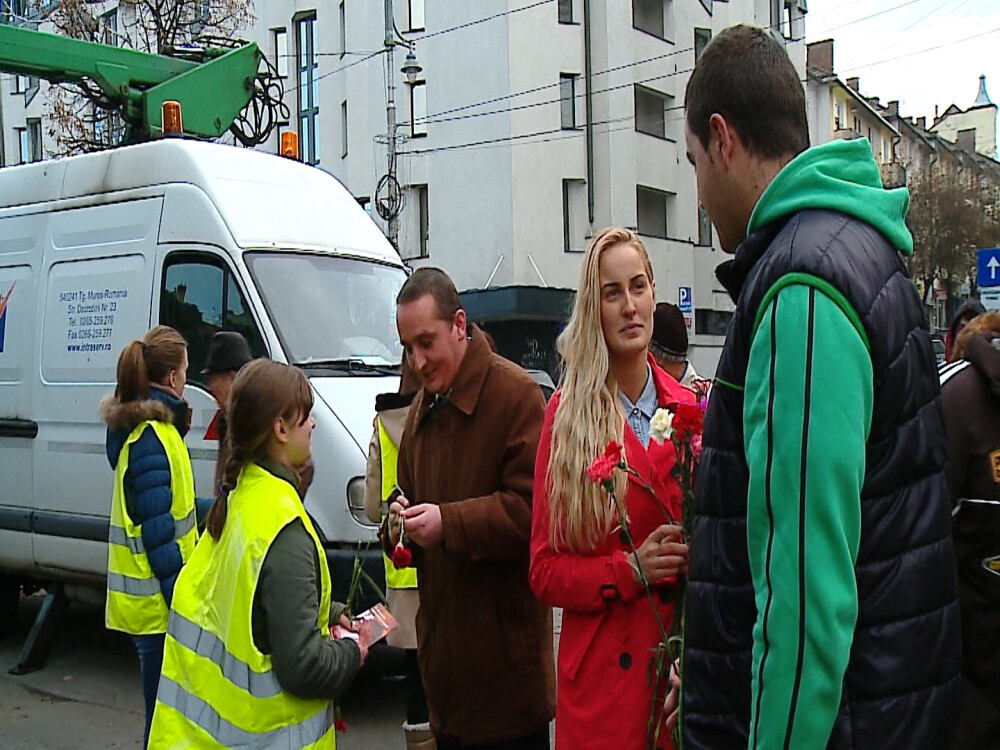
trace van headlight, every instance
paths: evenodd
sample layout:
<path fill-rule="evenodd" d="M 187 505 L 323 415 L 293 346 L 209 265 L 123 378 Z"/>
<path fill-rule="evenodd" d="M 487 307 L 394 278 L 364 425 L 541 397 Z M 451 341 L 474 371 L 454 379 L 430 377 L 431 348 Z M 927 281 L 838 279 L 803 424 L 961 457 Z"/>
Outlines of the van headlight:
<path fill-rule="evenodd" d="M 359 476 L 351 479 L 347 485 L 347 502 L 350 513 L 356 521 L 365 525 L 373 526 L 377 525 L 370 522 L 365 511 L 365 481 L 364 477 Z"/>

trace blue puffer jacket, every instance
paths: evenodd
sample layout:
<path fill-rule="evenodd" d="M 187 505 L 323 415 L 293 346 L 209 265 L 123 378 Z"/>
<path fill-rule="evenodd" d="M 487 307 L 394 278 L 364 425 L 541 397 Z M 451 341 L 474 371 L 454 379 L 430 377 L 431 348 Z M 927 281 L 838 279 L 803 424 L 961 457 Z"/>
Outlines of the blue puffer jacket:
<path fill-rule="evenodd" d="M 171 514 L 172 498 L 170 469 L 166 452 L 155 431 L 147 426 L 140 437 L 131 447 L 124 482 L 127 513 L 134 524 L 140 527 L 143 543 L 150 566 L 159 583 L 167 605 L 171 603 L 174 584 L 183 564 L 180 548 L 175 538 L 175 522 Z M 111 396 L 101 404 L 102 417 L 107 424 L 106 449 L 110 467 L 115 469 L 126 440 L 137 425 L 146 420 L 153 420 L 175 424 L 182 437 L 186 434 L 189 422 L 187 402 L 153 386 L 148 400 L 120 403 Z"/>

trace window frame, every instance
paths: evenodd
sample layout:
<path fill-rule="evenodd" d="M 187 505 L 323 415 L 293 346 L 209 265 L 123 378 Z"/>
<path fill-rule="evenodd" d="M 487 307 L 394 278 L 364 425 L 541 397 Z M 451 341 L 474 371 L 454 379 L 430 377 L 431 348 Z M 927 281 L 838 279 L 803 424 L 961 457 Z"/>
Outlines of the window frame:
<path fill-rule="evenodd" d="M 636 233 L 642 236 L 650 237 L 660 239 L 670 239 L 671 222 L 670 219 L 670 198 L 676 196 L 676 194 L 646 185 L 636 184 Z M 663 224 L 664 230 L 662 234 L 646 231 L 640 225 L 640 215 L 639 206 L 640 198 L 639 193 L 642 192 L 653 194 L 662 197 L 663 211 Z"/>
<path fill-rule="evenodd" d="M 225 258 L 207 251 L 195 249 L 184 249 L 171 252 L 164 259 L 160 273 L 157 303 L 157 321 L 161 324 L 170 325 L 184 336 L 184 331 L 173 321 L 165 321 L 163 300 L 167 291 L 166 286 L 168 274 L 171 268 L 182 265 L 198 265 L 218 268 L 222 273 L 221 323 L 218 331 L 235 331 L 242 334 L 247 338 L 244 332 L 227 326 L 229 290 L 230 284 L 234 284 L 252 324 L 254 335 L 247 340 L 252 357 L 270 357 L 270 351 L 263 333 L 260 317 L 250 301 L 246 286 Z M 207 389 L 207 377 L 202 375 L 201 370 L 205 363 L 189 356 L 188 382 Z M 207 354 L 210 335 L 204 341 L 198 342 Z M 197 347 L 185 337 L 190 355 L 192 349 L 199 351 Z"/>
<path fill-rule="evenodd" d="M 410 134 L 411 138 L 419 138 L 426 137 L 428 133 L 427 118 L 426 85 L 426 80 L 418 80 L 408 85 L 409 91 L 410 117 Z M 423 116 L 418 118 L 416 110 L 415 93 L 418 88 L 422 90 L 424 99 L 423 104 Z"/>
<path fill-rule="evenodd" d="M 667 134 L 667 110 L 674 97 L 641 84 L 633 84 L 634 124 L 634 128 L 635 132 L 671 142 L 677 142 Z M 662 126 L 663 130 L 662 134 L 648 131 L 640 128 L 639 112 L 639 100 L 640 94 L 648 97 L 655 98 L 661 102 L 663 110 L 662 113 Z"/>
<path fill-rule="evenodd" d="M 575 0 L 557 0 L 557 20 L 560 25 L 579 25 L 579 21 L 575 20 Z M 564 10 L 568 12 L 568 15 L 564 15 Z"/>
<path fill-rule="evenodd" d="M 635 9 L 636 3 L 644 0 L 632 0 L 631 4 L 632 24 L 632 28 L 635 30 L 666 42 L 673 44 L 673 42 L 668 36 L 669 26 L 666 15 L 667 13 L 667 4 L 673 0 L 659 0 L 661 13 L 660 29 L 659 33 L 641 26 L 637 25 Z"/>
<path fill-rule="evenodd" d="M 426 27 L 425 7 L 424 0 L 408 0 L 407 5 L 407 16 L 408 32 L 420 32 L 425 31 Z M 420 12 L 419 25 L 414 25 L 414 14 L 413 10 L 415 1 L 419 4 Z"/>
<path fill-rule="evenodd" d="M 287 27 L 275 27 L 270 29 L 272 46 L 274 51 L 275 65 L 275 70 L 278 77 L 282 79 L 289 79 L 289 73 L 288 32 Z M 283 43 L 278 41 L 283 38 Z"/>
<path fill-rule="evenodd" d="M 315 48 L 317 15 L 316 11 L 312 10 L 294 17 L 296 32 L 296 95 L 297 124 L 300 143 L 300 154 L 303 162 L 315 166 L 320 164 L 321 160 L 319 130 L 320 116 L 318 84 L 319 74 L 319 58 Z M 307 105 L 303 110 L 303 88 L 306 93 L 305 101 Z M 308 129 L 304 126 L 306 122 L 310 123 Z"/>
<path fill-rule="evenodd" d="M 560 109 L 560 128 L 563 130 L 580 130 L 580 125 L 578 124 L 577 111 L 577 83 L 580 78 L 580 74 L 562 71 L 559 75 Z M 571 124 L 566 125 L 567 104 L 571 117 Z M 569 88 L 569 96 L 568 101 L 564 87 L 568 84 Z"/>
<path fill-rule="evenodd" d="M 341 158 L 347 158 L 349 153 L 349 119 L 348 102 L 346 99 L 341 102 Z"/>

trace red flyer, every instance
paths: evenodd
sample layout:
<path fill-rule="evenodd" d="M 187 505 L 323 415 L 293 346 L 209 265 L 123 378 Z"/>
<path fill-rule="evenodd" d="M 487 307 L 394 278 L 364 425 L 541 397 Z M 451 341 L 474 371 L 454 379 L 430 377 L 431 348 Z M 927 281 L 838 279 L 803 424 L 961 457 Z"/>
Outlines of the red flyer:
<path fill-rule="evenodd" d="M 336 639 L 349 638 L 358 642 L 366 648 L 385 637 L 389 633 L 398 628 L 399 623 L 386 606 L 380 603 L 370 609 L 363 612 L 352 620 L 353 631 L 336 624 L 331 629 L 331 638 Z"/>

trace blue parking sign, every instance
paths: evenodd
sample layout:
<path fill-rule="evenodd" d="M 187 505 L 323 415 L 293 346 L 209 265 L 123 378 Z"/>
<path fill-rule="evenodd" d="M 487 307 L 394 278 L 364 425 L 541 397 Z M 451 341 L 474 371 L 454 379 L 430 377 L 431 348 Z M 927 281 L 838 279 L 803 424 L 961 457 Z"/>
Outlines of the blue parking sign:
<path fill-rule="evenodd" d="M 678 307 L 681 312 L 688 313 L 692 312 L 692 291 L 691 287 L 684 286 L 680 286 L 678 296 Z"/>
<path fill-rule="evenodd" d="M 992 248 L 978 250 L 978 278 L 977 282 L 979 287 L 989 287 L 1000 286 L 1000 248 Z"/>

